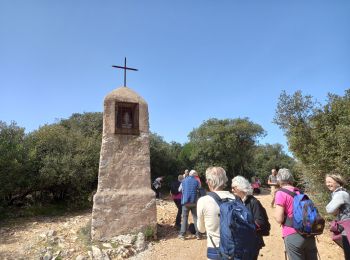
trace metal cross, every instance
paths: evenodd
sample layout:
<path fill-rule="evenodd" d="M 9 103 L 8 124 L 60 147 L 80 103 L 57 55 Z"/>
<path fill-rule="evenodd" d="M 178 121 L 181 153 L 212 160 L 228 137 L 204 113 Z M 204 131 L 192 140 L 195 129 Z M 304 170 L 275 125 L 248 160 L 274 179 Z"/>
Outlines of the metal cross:
<path fill-rule="evenodd" d="M 129 70 L 138 71 L 137 69 L 126 67 L 126 56 L 124 62 L 124 67 L 122 66 L 117 66 L 113 65 L 112 67 L 117 68 L 124 69 L 124 87 L 126 87 L 126 70 Z"/>

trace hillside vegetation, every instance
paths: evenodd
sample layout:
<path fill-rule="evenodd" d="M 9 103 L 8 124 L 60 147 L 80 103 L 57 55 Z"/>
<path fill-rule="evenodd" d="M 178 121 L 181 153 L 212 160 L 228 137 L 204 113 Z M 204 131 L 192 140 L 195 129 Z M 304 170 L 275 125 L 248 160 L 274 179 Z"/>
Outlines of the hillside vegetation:
<path fill-rule="evenodd" d="M 297 175 L 298 185 L 303 186 L 321 202 L 326 200 L 325 189 L 323 183 L 325 174 L 335 170 L 346 177 L 350 176 L 350 89 L 342 96 L 329 94 L 326 104 L 320 105 L 313 98 L 298 91 L 293 94 L 281 93 L 277 106 L 274 122 L 283 129 L 288 140 L 289 150 L 293 153 L 294 159 L 285 153 L 281 144 L 259 144 L 259 140 L 267 134 L 261 126 L 246 118 L 222 119 L 212 118 L 205 121 L 188 134 L 188 143 L 167 142 L 157 133 L 150 134 L 151 178 L 165 176 L 165 189 L 180 174 L 186 169 L 196 169 L 203 179 L 205 170 L 208 166 L 217 165 L 224 167 L 230 179 L 237 174 L 247 177 L 258 176 L 264 184 L 272 168 L 289 168 Z M 0 204 L 0 217 L 15 212 L 11 209 L 21 209 L 19 215 L 49 213 L 55 215 L 57 211 L 91 206 L 93 194 L 97 187 L 99 156 L 102 137 L 102 113 L 74 114 L 67 119 L 62 119 L 53 124 L 45 125 L 29 133 L 25 133 L 25 129 L 14 122 L 8 124 L 0 120 Z M 55 208 L 48 208 L 53 204 Z"/>

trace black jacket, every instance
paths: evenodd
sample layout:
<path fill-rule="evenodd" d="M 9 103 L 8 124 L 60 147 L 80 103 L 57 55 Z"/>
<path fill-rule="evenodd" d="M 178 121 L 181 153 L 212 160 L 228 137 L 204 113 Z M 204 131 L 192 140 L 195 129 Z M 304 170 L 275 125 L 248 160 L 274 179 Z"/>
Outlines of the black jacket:
<path fill-rule="evenodd" d="M 260 249 L 264 246 L 265 246 L 263 239 L 263 235 L 269 235 L 270 225 L 268 218 L 265 208 L 261 205 L 260 201 L 258 200 L 253 196 L 252 195 L 248 195 L 246 200 L 244 202 L 245 206 L 250 210 L 253 216 L 257 229 L 257 240 L 258 248 Z"/>

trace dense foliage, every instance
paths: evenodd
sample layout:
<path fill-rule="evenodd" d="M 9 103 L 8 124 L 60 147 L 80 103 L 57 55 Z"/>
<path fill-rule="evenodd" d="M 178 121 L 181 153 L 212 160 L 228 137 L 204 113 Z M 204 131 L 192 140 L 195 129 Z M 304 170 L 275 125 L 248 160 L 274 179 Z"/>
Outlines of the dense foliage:
<path fill-rule="evenodd" d="M 18 127 L 14 122 L 8 125 L 3 122 L 0 122 L 0 178 L 1 182 L 0 191 L 0 197 L 2 201 L 7 201 L 8 203 L 12 203 L 12 199 L 22 193 L 29 185 L 31 174 L 26 171 L 30 168 L 28 157 L 28 149 L 26 146 L 24 128 Z"/>
<path fill-rule="evenodd" d="M 280 126 L 285 132 L 289 144 L 289 148 L 300 162 L 300 168 L 302 172 L 301 179 L 306 188 L 312 191 L 320 191 L 324 190 L 324 180 L 325 174 L 332 172 L 337 172 L 346 177 L 350 177 L 350 90 L 347 90 L 344 96 L 329 94 L 326 104 L 322 105 L 315 101 L 310 95 L 303 95 L 300 90 L 289 96 L 285 91 L 280 96 L 274 122 Z"/>
<path fill-rule="evenodd" d="M 102 134 L 102 113 L 86 113 L 82 114 L 73 114 L 70 118 L 61 120 L 53 124 L 43 126 L 33 132 L 26 134 L 23 128 L 14 123 L 8 125 L 0 121 L 0 179 L 2 184 L 0 188 L 0 209 L 13 205 L 26 205 L 64 202 L 70 206 L 85 206 L 91 204 L 92 195 L 97 187 L 98 168 Z M 279 166 L 292 167 L 294 160 L 284 153 L 280 145 L 258 145 L 258 139 L 264 136 L 265 132 L 261 126 L 250 121 L 246 118 L 242 119 L 209 119 L 189 133 L 189 142 L 183 145 L 175 142 L 168 143 L 160 136 L 154 133 L 150 134 L 151 178 L 153 179 L 159 176 L 165 176 L 165 188 L 186 169 L 196 169 L 203 178 L 206 167 L 213 165 L 219 165 L 225 168 L 230 178 L 239 174 L 249 177 L 255 175 L 266 179 L 272 167 Z"/>
<path fill-rule="evenodd" d="M 219 165 L 225 168 L 230 178 L 239 174 L 246 177 L 257 176 L 265 183 L 272 168 L 286 167 L 292 169 L 301 185 L 320 199 L 325 199 L 324 175 L 336 171 L 346 177 L 350 177 L 350 90 L 347 90 L 344 96 L 329 94 L 326 103 L 321 105 L 308 95 L 303 95 L 300 90 L 290 95 L 283 91 L 279 98 L 274 121 L 284 131 L 288 141 L 289 149 L 293 154 L 297 161 L 286 154 L 280 144 L 271 144 L 259 145 L 258 140 L 266 134 L 262 127 L 246 118 L 230 119 L 209 119 L 189 133 L 189 142 L 184 144 L 174 142 L 168 143 L 160 136 L 154 133 L 150 135 L 151 179 L 164 175 L 167 185 L 186 169 L 196 169 L 203 179 L 207 166 Z M 71 206 L 90 206 L 92 195 L 97 186 L 98 168 L 102 129 L 102 113 L 86 113 L 82 114 L 73 114 L 70 118 L 61 120 L 56 123 L 44 126 L 26 135 L 24 128 L 13 122 L 9 124 L 0 121 L 0 211 L 12 206 L 35 205 L 62 201 Z"/>
<path fill-rule="evenodd" d="M 268 176 L 271 174 L 271 169 L 276 169 L 285 168 L 292 169 L 294 173 L 300 171 L 296 167 L 296 163 L 294 159 L 289 156 L 284 152 L 281 144 L 267 144 L 265 145 L 260 145 L 256 147 L 253 156 L 253 162 L 251 166 L 254 170 L 255 175 L 261 179 L 263 183 L 267 183 Z"/>
<path fill-rule="evenodd" d="M 265 134 L 263 128 L 259 125 L 252 122 L 247 119 L 220 120 L 216 119 L 209 119 L 196 129 L 195 129 L 189 134 L 190 142 L 193 148 L 192 150 L 191 159 L 196 162 L 195 167 L 200 172 L 204 172 L 207 167 L 217 165 L 225 168 L 230 178 L 236 175 L 241 175 L 248 176 L 252 174 L 253 169 L 251 168 L 254 148 L 258 137 L 261 137 Z"/>
<path fill-rule="evenodd" d="M 15 123 L 7 125 L 1 121 L 0 127 L 0 177 L 3 184 L 0 188 L 0 204 L 10 206 L 8 205 L 23 203 L 23 199 L 38 202 L 66 200 L 72 204 L 83 205 L 87 203 L 87 198 L 96 187 L 99 155 L 102 129 L 102 113 L 86 113 L 82 114 L 73 114 L 70 118 L 51 125 L 46 125 L 33 132 L 26 135 L 23 128 L 18 127 Z"/>

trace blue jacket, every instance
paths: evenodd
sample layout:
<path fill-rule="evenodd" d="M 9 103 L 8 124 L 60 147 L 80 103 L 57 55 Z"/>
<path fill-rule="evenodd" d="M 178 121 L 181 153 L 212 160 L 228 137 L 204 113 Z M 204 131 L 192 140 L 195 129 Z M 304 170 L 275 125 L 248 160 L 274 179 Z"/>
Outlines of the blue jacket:
<path fill-rule="evenodd" d="M 197 191 L 199 187 L 199 183 L 198 182 L 193 176 L 188 176 L 190 177 L 186 177 L 182 182 L 182 197 L 181 204 L 184 205 L 188 203 L 196 203 L 197 201 Z"/>

